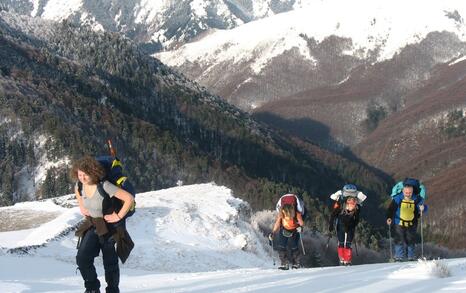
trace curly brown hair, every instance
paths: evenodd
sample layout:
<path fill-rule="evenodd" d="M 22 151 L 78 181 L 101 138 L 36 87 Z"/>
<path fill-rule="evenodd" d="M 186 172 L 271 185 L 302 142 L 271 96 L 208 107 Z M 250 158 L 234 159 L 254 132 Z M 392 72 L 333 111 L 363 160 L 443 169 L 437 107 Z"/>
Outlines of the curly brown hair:
<path fill-rule="evenodd" d="M 78 170 L 82 171 L 90 177 L 93 184 L 96 184 L 105 177 L 105 171 L 101 164 L 94 158 L 91 156 L 87 155 L 77 160 L 73 164 L 70 172 L 70 176 L 74 181 L 78 181 Z"/>

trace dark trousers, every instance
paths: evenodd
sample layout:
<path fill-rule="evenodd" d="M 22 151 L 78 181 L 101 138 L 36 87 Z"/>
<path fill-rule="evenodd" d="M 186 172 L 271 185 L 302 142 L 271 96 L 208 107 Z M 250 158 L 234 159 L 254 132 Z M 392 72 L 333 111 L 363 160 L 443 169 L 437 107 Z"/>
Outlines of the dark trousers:
<path fill-rule="evenodd" d="M 77 264 L 85 284 L 85 288 L 91 290 L 96 290 L 100 288 L 100 282 L 99 282 L 94 264 L 94 258 L 98 256 L 101 250 L 103 257 L 103 262 L 105 273 L 105 279 L 107 283 L 106 292 L 119 293 L 119 280 L 120 276 L 118 258 L 115 248 L 115 242 L 112 237 L 99 236 L 95 233 L 95 229 L 91 227 L 84 235 L 80 243 L 77 254 L 76 259 Z"/>
<path fill-rule="evenodd" d="M 287 264 L 290 262 L 293 264 L 299 264 L 299 254 L 298 245 L 300 234 L 295 231 L 291 232 L 292 234 L 288 238 L 283 233 L 287 231 L 282 227 L 280 229 L 276 238 L 277 239 L 276 250 L 278 250 L 280 258 L 282 265 Z"/>
<path fill-rule="evenodd" d="M 394 237 L 393 235 L 395 246 L 395 259 L 402 259 L 406 257 L 406 256 L 410 259 L 414 259 L 415 255 L 415 250 L 416 236 L 417 226 L 415 225 L 408 227 L 403 227 L 399 225 L 394 225 Z"/>
<path fill-rule="evenodd" d="M 347 228 L 347 231 L 345 232 L 345 228 L 344 224 L 339 221 L 337 221 L 337 225 L 336 229 L 338 241 L 338 247 L 342 247 L 351 248 L 351 246 L 355 233 L 355 227 L 354 225 Z M 345 239 L 345 234 L 346 232 L 346 242 Z"/>

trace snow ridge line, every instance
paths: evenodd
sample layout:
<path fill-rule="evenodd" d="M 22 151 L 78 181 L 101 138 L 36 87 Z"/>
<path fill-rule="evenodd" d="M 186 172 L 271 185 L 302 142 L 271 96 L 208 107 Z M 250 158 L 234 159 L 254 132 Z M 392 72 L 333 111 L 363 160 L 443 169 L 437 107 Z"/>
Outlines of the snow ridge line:
<path fill-rule="evenodd" d="M 22 255 L 26 255 L 30 254 L 30 252 L 39 248 L 45 247 L 50 242 L 59 240 L 63 238 L 69 234 L 71 232 L 76 230 L 80 226 L 83 221 L 81 221 L 72 226 L 67 228 L 55 236 L 46 240 L 43 244 L 33 245 L 24 246 L 7 249 L 3 247 L 0 247 L 0 251 L 2 251 L 4 255 L 5 254 Z"/>

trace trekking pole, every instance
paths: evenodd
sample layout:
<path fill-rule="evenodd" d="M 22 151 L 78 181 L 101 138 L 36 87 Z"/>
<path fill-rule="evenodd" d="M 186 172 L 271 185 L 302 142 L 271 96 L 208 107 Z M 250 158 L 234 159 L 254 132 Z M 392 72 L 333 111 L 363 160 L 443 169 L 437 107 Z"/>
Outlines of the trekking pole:
<path fill-rule="evenodd" d="M 358 256 L 358 247 L 356 239 L 354 237 L 353 241 L 355 245 L 355 248 L 356 256 Z"/>
<path fill-rule="evenodd" d="M 332 235 L 333 234 L 329 233 L 326 243 L 325 253 L 327 253 L 329 247 L 329 243 L 332 236 Z"/>
<path fill-rule="evenodd" d="M 272 254 L 271 252 L 273 262 L 273 266 L 277 265 L 276 264 L 274 254 L 274 250 L 273 239 L 273 237 L 271 241 L 269 237 L 269 244 L 271 245 L 272 249 Z"/>
<path fill-rule="evenodd" d="M 421 223 L 421 258 L 425 259 L 424 258 L 424 248 L 423 231 L 423 213 L 421 210 L 421 221 L 420 219 Z"/>
<path fill-rule="evenodd" d="M 301 245 L 302 247 L 303 255 L 307 255 L 305 253 L 305 249 L 303 243 L 302 236 L 301 232 L 298 232 L 300 240 Z"/>
<path fill-rule="evenodd" d="M 389 242 L 390 256 L 390 261 L 393 261 L 392 243 L 391 230 L 391 225 L 389 225 L 388 234 L 389 238 Z"/>

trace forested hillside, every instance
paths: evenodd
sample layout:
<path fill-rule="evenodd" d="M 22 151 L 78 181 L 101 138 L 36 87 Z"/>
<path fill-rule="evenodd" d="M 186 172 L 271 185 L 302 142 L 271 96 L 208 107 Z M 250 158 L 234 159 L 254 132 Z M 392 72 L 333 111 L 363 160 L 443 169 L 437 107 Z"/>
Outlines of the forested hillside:
<path fill-rule="evenodd" d="M 303 195 L 312 215 L 311 224 L 321 230 L 326 228 L 325 207 L 327 197 L 346 182 L 355 182 L 369 197 L 366 217 L 377 225 L 381 223 L 380 196 L 387 191 L 387 179 L 367 167 L 323 150 L 313 145 L 268 129 L 245 113 L 207 92 L 154 59 L 141 53 L 140 49 L 130 41 L 111 33 L 94 33 L 86 27 L 79 27 L 66 22 L 58 24 L 35 23 L 29 19 L 2 13 L 0 20 L 0 140 L 0 189 L 2 206 L 31 197 L 42 198 L 70 193 L 72 184 L 67 176 L 71 161 L 84 154 L 106 154 L 105 141 L 111 137 L 138 192 L 158 189 L 175 185 L 180 181 L 186 184 L 212 181 L 232 188 L 236 195 L 248 201 L 255 210 L 273 207 L 277 198 L 285 192 L 293 191 Z"/>

